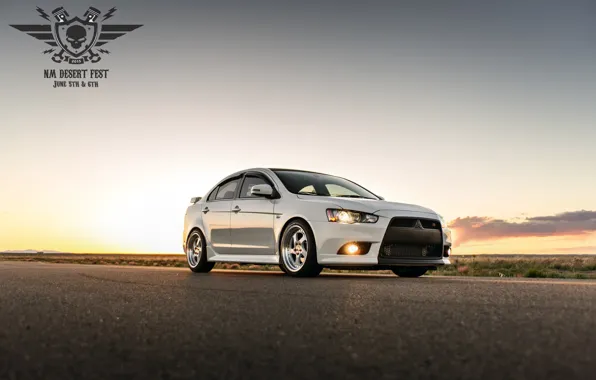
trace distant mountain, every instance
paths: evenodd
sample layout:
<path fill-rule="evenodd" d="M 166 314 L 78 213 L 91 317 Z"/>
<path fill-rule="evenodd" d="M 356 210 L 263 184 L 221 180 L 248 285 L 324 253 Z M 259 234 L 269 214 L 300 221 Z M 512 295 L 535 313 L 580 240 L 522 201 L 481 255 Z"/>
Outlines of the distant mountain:
<path fill-rule="evenodd" d="M 27 249 L 25 250 L 12 250 L 0 251 L 0 254 L 36 254 L 38 253 L 47 254 L 66 253 L 64 252 L 53 250 L 39 250 Z"/>

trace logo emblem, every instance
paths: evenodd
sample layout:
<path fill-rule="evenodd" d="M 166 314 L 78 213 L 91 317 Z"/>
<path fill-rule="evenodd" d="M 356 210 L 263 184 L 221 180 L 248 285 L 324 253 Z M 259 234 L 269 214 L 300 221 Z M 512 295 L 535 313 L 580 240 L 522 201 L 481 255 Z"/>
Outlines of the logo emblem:
<path fill-rule="evenodd" d="M 45 43 L 52 48 L 43 51 L 43 54 L 52 54 L 51 59 L 57 63 L 81 64 L 89 62 L 96 63 L 102 59 L 102 55 L 111 53 L 101 47 L 114 40 L 142 26 L 138 24 L 102 24 L 106 20 L 111 18 L 116 11 L 116 8 L 112 8 L 99 20 L 101 13 L 97 8 L 91 7 L 85 12 L 82 19 L 76 16 L 72 18 L 62 6 L 51 12 L 56 21 L 52 24 L 37 24 L 9 25 L 14 28 L 31 36 Z M 49 22 L 51 17 L 42 9 L 37 7 L 37 11 L 41 17 Z"/>
<path fill-rule="evenodd" d="M 414 228 L 420 229 L 424 229 L 423 228 L 422 224 L 420 220 L 417 220 L 414 226 Z"/>
<path fill-rule="evenodd" d="M 422 248 L 421 255 L 421 256 L 426 257 L 428 253 L 428 248 L 429 247 L 425 246 Z"/>

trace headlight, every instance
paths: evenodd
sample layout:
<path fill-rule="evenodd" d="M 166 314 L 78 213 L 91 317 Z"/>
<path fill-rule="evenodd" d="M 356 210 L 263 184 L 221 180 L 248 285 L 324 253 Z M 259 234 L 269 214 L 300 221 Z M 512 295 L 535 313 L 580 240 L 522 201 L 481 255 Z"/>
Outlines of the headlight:
<path fill-rule="evenodd" d="M 371 214 L 355 211 L 340 209 L 327 209 L 327 216 L 329 222 L 334 222 L 347 224 L 360 223 L 376 223 L 378 219 L 378 216 Z"/>

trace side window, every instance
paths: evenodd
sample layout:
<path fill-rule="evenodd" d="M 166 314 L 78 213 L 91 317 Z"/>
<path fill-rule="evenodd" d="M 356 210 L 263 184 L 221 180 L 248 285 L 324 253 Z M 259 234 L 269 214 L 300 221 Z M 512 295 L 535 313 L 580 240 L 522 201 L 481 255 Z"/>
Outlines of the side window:
<path fill-rule="evenodd" d="M 299 190 L 298 194 L 317 194 L 316 190 L 315 190 L 314 186 L 310 185 L 309 185 Z"/>
<path fill-rule="evenodd" d="M 233 199 L 234 197 L 235 192 L 238 185 L 239 179 L 233 179 L 219 186 L 219 190 L 215 198 L 216 200 Z"/>
<path fill-rule="evenodd" d="M 207 199 L 207 201 L 211 201 L 214 200 L 219 188 L 220 187 L 216 187 L 209 195 Z"/>
<path fill-rule="evenodd" d="M 251 192 L 251 188 L 255 185 L 264 184 L 268 184 L 268 182 L 264 179 L 260 177 L 252 175 L 246 175 L 241 190 L 240 194 L 240 198 L 256 198 L 256 196 L 251 195 L 250 190 Z"/>
<path fill-rule="evenodd" d="M 334 184 L 327 184 L 325 185 L 330 195 L 334 197 L 341 196 L 358 196 L 358 194 L 342 186 Z"/>

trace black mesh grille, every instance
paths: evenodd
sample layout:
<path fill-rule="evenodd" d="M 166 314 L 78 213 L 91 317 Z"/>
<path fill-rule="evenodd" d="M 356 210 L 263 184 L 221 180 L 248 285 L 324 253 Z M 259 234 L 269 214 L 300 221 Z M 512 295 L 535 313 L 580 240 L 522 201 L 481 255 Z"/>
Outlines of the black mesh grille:
<path fill-rule="evenodd" d="M 382 257 L 391 258 L 431 258 L 442 257 L 442 249 L 441 245 L 419 245 L 397 244 L 385 244 L 382 248 L 380 253 Z"/>
<path fill-rule="evenodd" d="M 392 227 L 412 228 L 416 227 L 418 220 L 424 229 L 441 229 L 440 221 L 430 219 L 412 218 L 393 218 L 390 225 Z"/>

